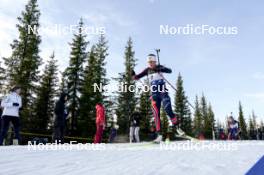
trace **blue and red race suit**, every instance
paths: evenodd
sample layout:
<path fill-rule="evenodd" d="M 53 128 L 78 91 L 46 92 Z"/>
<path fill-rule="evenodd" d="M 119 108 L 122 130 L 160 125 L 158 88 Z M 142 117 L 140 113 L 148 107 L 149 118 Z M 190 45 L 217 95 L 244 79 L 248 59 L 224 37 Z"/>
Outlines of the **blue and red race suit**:
<path fill-rule="evenodd" d="M 234 120 L 232 121 L 234 122 L 230 122 L 228 125 L 228 140 L 235 140 L 239 139 L 239 125 L 238 121 Z"/>
<path fill-rule="evenodd" d="M 150 68 L 149 67 L 145 69 L 140 73 L 134 76 L 136 80 L 141 78 L 147 75 L 150 81 L 151 89 L 151 98 L 152 110 L 154 117 L 156 127 L 156 131 L 159 132 L 161 128 L 160 123 L 160 112 L 161 104 L 162 102 L 165 111 L 169 117 L 172 123 L 172 124 L 176 125 L 178 122 L 176 115 L 173 112 L 171 104 L 171 100 L 168 94 L 168 92 L 166 88 L 165 81 L 163 77 L 162 73 L 170 73 L 173 71 L 172 70 L 161 65 L 157 65 L 154 69 Z"/>

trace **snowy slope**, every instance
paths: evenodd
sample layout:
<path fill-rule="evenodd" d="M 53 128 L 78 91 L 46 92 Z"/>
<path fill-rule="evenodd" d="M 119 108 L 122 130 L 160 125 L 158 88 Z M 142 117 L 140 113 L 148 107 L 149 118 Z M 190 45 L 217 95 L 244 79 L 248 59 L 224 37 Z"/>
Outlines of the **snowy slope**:
<path fill-rule="evenodd" d="M 28 146 L 12 146 L 0 147 L 0 174 L 6 175 L 27 174 L 48 174 L 55 175 L 59 174 L 68 175 L 80 174 L 99 175 L 119 175 L 123 174 L 127 175 L 131 174 L 136 175 L 140 174 L 152 175 L 189 174 L 193 175 L 214 174 L 225 175 L 229 174 L 236 175 L 244 174 L 254 163 L 264 155 L 264 142 L 252 141 L 246 142 L 235 142 L 235 146 L 237 150 L 230 151 L 222 150 L 211 150 L 208 148 L 204 148 L 204 145 L 215 143 L 226 144 L 227 142 L 204 142 L 201 146 L 205 149 L 199 150 L 162 150 L 160 145 L 156 145 L 147 143 L 135 144 L 107 144 L 102 146 L 103 150 L 77 150 L 77 147 L 72 147 L 72 150 L 40 150 L 36 151 L 32 150 L 28 150 Z M 187 143 L 185 142 L 172 143 L 175 149 L 175 144 Z M 234 142 L 227 143 L 229 144 Z"/>

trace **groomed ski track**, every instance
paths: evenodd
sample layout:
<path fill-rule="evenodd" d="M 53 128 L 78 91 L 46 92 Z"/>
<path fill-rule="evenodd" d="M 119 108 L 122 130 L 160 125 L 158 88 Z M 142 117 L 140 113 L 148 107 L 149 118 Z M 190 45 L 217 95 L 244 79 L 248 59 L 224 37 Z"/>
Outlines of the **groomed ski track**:
<path fill-rule="evenodd" d="M 77 146 L 72 146 L 70 150 L 51 150 L 46 146 L 41 147 L 41 150 L 28 150 L 29 146 L 8 146 L 0 147 L 0 174 L 7 175 L 14 175 L 18 174 L 22 175 L 35 174 L 44 175 L 48 174 L 57 175 L 78 175 L 82 174 L 99 175 L 168 175 L 172 174 L 191 175 L 203 175 L 207 174 L 216 175 L 230 174 L 235 175 L 241 175 L 246 173 L 264 154 L 264 142 L 258 141 L 201 141 L 197 142 L 181 141 L 176 142 L 170 142 L 167 149 L 157 144 L 152 144 L 148 142 L 136 144 L 131 144 L 127 143 L 121 144 L 105 144 L 98 147 L 101 150 L 78 150 Z M 212 149 L 207 145 L 215 145 L 233 145 L 232 151 Z M 198 144 L 197 149 L 189 149 L 178 148 L 185 144 Z M 68 148 L 71 146 L 65 146 Z"/>

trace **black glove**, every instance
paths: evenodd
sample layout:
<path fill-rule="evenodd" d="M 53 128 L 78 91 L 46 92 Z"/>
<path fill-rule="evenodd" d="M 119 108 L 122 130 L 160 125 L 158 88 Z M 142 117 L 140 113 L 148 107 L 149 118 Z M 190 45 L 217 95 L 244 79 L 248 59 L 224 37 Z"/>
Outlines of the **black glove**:
<path fill-rule="evenodd" d="M 155 69 L 153 70 L 156 72 L 161 72 L 162 66 L 161 65 L 157 65 Z"/>
<path fill-rule="evenodd" d="M 13 107 L 14 106 L 18 107 L 20 105 L 17 103 L 13 103 Z"/>
<path fill-rule="evenodd" d="M 132 70 L 132 76 L 135 76 L 136 74 L 134 70 Z"/>

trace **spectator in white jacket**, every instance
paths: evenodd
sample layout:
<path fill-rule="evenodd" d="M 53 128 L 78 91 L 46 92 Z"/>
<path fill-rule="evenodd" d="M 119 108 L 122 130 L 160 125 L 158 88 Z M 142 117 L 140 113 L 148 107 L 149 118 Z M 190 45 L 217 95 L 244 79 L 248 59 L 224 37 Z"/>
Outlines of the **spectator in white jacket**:
<path fill-rule="evenodd" d="M 21 89 L 17 86 L 16 86 L 12 88 L 10 94 L 5 97 L 2 101 L 1 103 L 1 107 L 3 108 L 2 118 L 2 122 L 3 126 L 0 136 L 0 145 L 3 145 L 3 141 L 7 134 L 9 127 L 11 121 L 14 127 L 15 136 L 15 140 L 16 138 L 19 144 L 20 140 L 20 125 L 19 110 L 22 106 L 22 100 L 20 94 Z"/>

